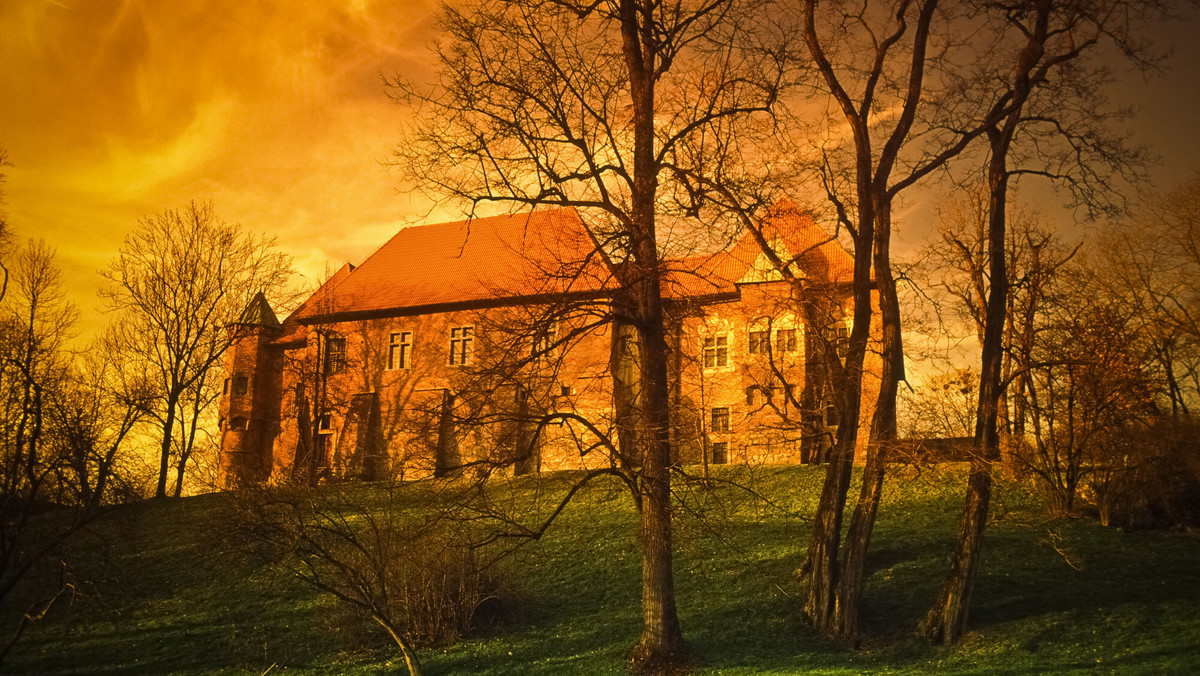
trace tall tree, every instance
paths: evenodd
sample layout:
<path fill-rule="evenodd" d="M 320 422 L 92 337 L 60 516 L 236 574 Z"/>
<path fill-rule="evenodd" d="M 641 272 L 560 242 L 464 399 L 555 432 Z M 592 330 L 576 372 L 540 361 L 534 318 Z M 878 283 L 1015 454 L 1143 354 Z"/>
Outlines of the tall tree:
<path fill-rule="evenodd" d="M 54 252 L 44 242 L 32 240 L 15 251 L 9 263 L 11 276 L 8 292 L 0 304 L 0 515 L 0 605 L 11 606 L 14 591 L 95 514 L 87 505 L 72 500 L 70 491 L 58 480 L 64 467 L 64 457 L 56 452 L 56 437 L 50 411 L 67 384 L 68 358 L 63 345 L 70 337 L 78 312 L 65 298 L 61 272 L 54 262 Z M 60 579 L 21 615 L 7 640 L 0 645 L 0 665 L 32 619 L 37 619 L 71 588 L 68 579 Z M 55 519 L 38 518 L 51 505 L 62 505 L 61 514 Z"/>
<path fill-rule="evenodd" d="M 12 244 L 12 236 L 9 228 L 7 208 L 3 187 L 7 175 L 0 170 L 0 277 L 0 301 L 6 295 L 9 278 L 9 271 L 5 261 Z M 9 165 L 6 149 L 0 148 L 0 169 Z"/>
<path fill-rule="evenodd" d="M 807 130 L 818 147 L 816 168 L 841 226 L 849 233 L 854 245 L 853 328 L 835 387 L 840 394 L 838 437 L 830 459 L 804 567 L 808 582 L 804 611 L 823 632 L 850 642 L 856 639 L 865 560 L 883 483 L 886 452 L 896 437 L 896 393 L 904 372 L 899 302 L 890 251 L 893 206 L 902 193 L 961 153 L 1009 105 L 1001 93 L 976 89 L 980 80 L 956 69 L 964 50 L 971 51 L 954 24 L 962 8 L 945 9 L 937 0 L 853 3 L 801 1 L 803 39 L 812 68 L 811 80 L 830 113 Z M 863 483 L 843 549 L 842 526 L 861 414 L 863 369 L 876 297 L 881 325 L 882 374 L 866 454 Z M 837 362 L 837 355 L 826 348 L 828 359 Z"/>
<path fill-rule="evenodd" d="M 1135 2 L 1100 3 L 1047 0 L 1032 0 L 1019 3 L 982 3 L 981 8 L 1000 32 L 1009 34 L 1019 47 L 1003 80 L 1007 106 L 1002 115 L 992 116 L 986 128 L 986 154 L 988 289 L 984 316 L 980 382 L 975 434 L 975 451 L 951 569 L 940 595 L 921 625 L 926 637 L 933 642 L 955 642 L 964 631 L 991 493 L 991 462 L 999 456 L 998 416 L 1001 392 L 1002 344 L 1007 309 L 1009 281 L 1006 252 L 1007 201 L 1012 176 L 1030 172 L 1065 182 L 1087 206 L 1102 207 L 1113 177 L 1125 175 L 1138 159 L 1105 124 L 1112 122 L 1097 91 L 1107 72 L 1081 59 L 1109 43 L 1137 63 L 1146 64 L 1146 50 L 1129 32 L 1138 22 L 1163 11 L 1164 4 Z"/>
<path fill-rule="evenodd" d="M 461 9 L 447 8 L 442 25 L 448 40 L 438 53 L 441 69 L 438 87 L 428 94 L 403 89 L 429 108 L 396 152 L 411 178 L 437 197 L 464 200 L 473 208 L 495 202 L 516 209 L 553 205 L 579 208 L 601 248 L 614 259 L 617 289 L 613 305 L 615 349 L 633 357 L 629 383 L 617 378 L 615 401 L 623 453 L 637 459 L 635 479 L 641 520 L 643 630 L 631 658 L 636 669 L 663 671 L 686 660 L 673 586 L 667 360 L 668 351 L 661 294 L 662 253 L 680 220 L 704 210 L 704 177 L 772 130 L 767 119 L 779 96 L 783 63 L 769 43 L 778 37 L 764 29 L 765 6 L 740 0 L 702 0 L 663 4 L 647 0 L 561 1 L 557 2 L 480 0 Z"/>
<path fill-rule="evenodd" d="M 112 284 L 102 291 L 112 309 L 126 313 L 124 341 L 141 348 L 156 372 L 157 414 L 161 426 L 156 497 L 166 497 L 174 457 L 176 476 L 174 495 L 181 495 L 186 467 L 194 447 L 196 428 L 212 396 L 208 393 L 210 372 L 219 362 L 235 335 L 227 328 L 257 292 L 276 293 L 290 276 L 290 258 L 274 249 L 274 239 L 243 234 L 238 226 L 219 220 L 211 204 L 193 202 L 181 210 L 169 209 L 140 220 L 137 229 L 126 237 L 119 254 L 102 273 Z"/>

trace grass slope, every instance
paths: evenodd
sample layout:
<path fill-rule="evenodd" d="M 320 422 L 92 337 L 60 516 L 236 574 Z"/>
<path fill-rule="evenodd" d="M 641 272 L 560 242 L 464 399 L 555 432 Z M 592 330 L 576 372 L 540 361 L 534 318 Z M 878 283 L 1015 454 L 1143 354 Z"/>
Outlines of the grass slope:
<path fill-rule="evenodd" d="M 821 468 L 729 468 L 724 477 L 755 486 L 757 496 L 736 489 L 682 490 L 678 512 L 676 574 L 681 621 L 700 674 L 891 673 L 1019 674 L 1030 673 L 1194 673 L 1200 659 L 1200 544 L 1193 534 L 1107 530 L 1087 521 L 1047 521 L 1036 501 L 1016 488 L 1003 491 L 988 532 L 971 622 L 973 630 L 959 647 L 929 648 L 916 637 L 914 627 L 939 587 L 953 542 L 963 477 L 954 471 L 890 479 L 872 545 L 864 619 L 866 638 L 857 652 L 823 641 L 799 619 L 800 586 L 796 578 L 823 472 Z M 134 673 L 353 673 L 404 672 L 399 656 L 371 627 L 352 620 L 340 607 L 297 584 L 284 571 L 221 548 L 230 513 L 228 496 L 208 495 L 175 501 L 135 505 L 109 514 L 73 545 L 87 557 L 76 576 L 91 581 L 71 603 L 57 606 L 47 619 L 32 625 L 5 665 L 10 673 L 65 674 Z M 421 651 L 429 674 L 625 674 L 625 655 L 638 636 L 640 586 L 635 514 L 620 487 L 610 483 L 582 492 L 544 539 L 523 548 L 505 566 L 513 599 L 511 616 L 446 648 Z M 11 626 L 12 608 L 3 610 L 5 626 Z"/>

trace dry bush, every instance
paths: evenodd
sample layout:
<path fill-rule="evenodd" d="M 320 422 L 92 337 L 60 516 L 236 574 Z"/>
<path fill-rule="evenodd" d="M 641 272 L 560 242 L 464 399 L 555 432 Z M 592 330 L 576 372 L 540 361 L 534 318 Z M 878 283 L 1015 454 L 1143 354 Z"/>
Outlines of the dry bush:
<path fill-rule="evenodd" d="M 419 673 L 414 647 L 450 644 L 475 626 L 480 617 L 493 615 L 502 604 L 501 581 L 492 569 L 480 563 L 470 529 L 435 506 L 413 498 L 421 484 L 378 484 L 305 488 L 289 486 L 242 490 L 234 502 L 234 517 L 222 538 L 242 551 L 269 558 L 289 567 L 299 580 L 339 600 L 358 617 L 381 626 L 401 649 L 412 673 Z"/>
<path fill-rule="evenodd" d="M 1149 425 L 1116 430 L 1106 441 L 1095 459 L 1095 465 L 1087 487 L 1087 496 L 1096 506 L 1102 524 L 1133 528 L 1156 527 L 1200 527 L 1200 426 L 1191 421 L 1161 420 Z"/>

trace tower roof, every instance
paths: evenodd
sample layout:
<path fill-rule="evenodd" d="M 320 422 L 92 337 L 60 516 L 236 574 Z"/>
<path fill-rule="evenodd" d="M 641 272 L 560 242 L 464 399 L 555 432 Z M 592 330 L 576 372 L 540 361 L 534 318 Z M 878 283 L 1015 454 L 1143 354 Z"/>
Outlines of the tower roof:
<path fill-rule="evenodd" d="M 241 325 L 253 325 L 271 327 L 276 327 L 280 324 L 263 292 L 259 290 L 233 323 Z"/>

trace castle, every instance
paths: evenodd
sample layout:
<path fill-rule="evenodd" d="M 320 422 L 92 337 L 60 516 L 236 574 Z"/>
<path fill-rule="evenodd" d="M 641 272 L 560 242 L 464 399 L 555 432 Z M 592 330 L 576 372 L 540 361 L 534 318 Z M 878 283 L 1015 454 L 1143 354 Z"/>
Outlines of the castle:
<path fill-rule="evenodd" d="M 632 334 L 613 321 L 614 263 L 573 208 L 404 228 L 359 266 L 344 265 L 281 324 L 261 293 L 233 324 L 220 409 L 221 481 L 225 486 L 297 478 L 416 478 L 473 468 L 520 473 L 601 467 L 620 461 L 613 388 L 635 382 Z M 822 354 L 840 353 L 848 332 L 852 259 L 837 241 L 791 204 L 782 203 L 762 220 L 759 239 L 746 233 L 718 253 L 665 258 L 661 281 L 670 349 L 671 451 L 676 462 L 701 466 L 728 463 L 807 463 L 823 461 L 838 424 Z M 858 454 L 864 445 L 879 374 L 878 354 L 868 349 Z M 794 278 L 786 280 L 762 249 L 767 243 Z"/>

